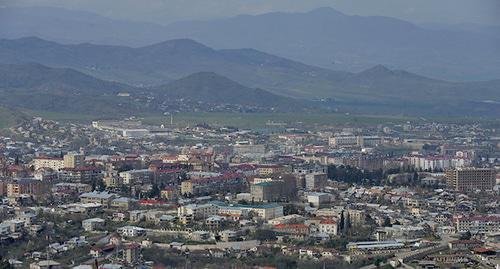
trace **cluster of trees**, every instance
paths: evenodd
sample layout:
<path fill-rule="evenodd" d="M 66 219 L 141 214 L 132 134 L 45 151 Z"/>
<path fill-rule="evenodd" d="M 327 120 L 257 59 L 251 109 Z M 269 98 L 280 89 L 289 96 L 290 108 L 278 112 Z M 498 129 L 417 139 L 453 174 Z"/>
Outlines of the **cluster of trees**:
<path fill-rule="evenodd" d="M 347 165 L 347 166 L 342 165 L 338 166 L 332 165 L 328 165 L 328 177 L 331 179 L 348 183 L 371 183 L 379 181 L 383 178 L 384 174 L 382 169 L 373 171 L 368 171 L 362 170 L 352 166 Z"/>
<path fill-rule="evenodd" d="M 5 259 L 0 256 L 0 269 L 9 269 L 13 268 L 12 264 L 11 266 L 7 259 Z"/>
<path fill-rule="evenodd" d="M 393 168 L 385 170 L 380 169 L 371 171 L 369 170 L 363 170 L 353 166 L 345 165 L 347 166 L 342 165 L 338 166 L 334 165 L 328 165 L 328 176 L 330 179 L 347 183 L 366 184 L 400 185 L 416 185 L 419 181 L 419 176 L 417 172 L 414 168 Z M 413 174 L 408 180 L 399 182 L 399 181 L 392 182 L 387 180 L 388 176 L 395 174 L 399 174 L 401 173 Z"/>

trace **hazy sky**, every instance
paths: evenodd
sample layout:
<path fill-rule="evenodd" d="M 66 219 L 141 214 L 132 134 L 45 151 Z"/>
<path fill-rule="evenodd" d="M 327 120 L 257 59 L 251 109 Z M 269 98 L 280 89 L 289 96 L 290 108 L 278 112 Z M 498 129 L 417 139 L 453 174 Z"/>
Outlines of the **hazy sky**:
<path fill-rule="evenodd" d="M 225 17 L 243 14 L 257 14 L 275 11 L 297 12 L 306 11 L 319 7 L 330 6 L 350 15 L 379 15 L 395 17 L 415 22 L 434 22 L 451 24 L 458 23 L 475 23 L 500 25 L 500 0 L 0 0 L 0 6 L 50 6 L 89 11 L 114 18 L 146 21 L 164 24 L 179 20 L 206 19 Z"/>

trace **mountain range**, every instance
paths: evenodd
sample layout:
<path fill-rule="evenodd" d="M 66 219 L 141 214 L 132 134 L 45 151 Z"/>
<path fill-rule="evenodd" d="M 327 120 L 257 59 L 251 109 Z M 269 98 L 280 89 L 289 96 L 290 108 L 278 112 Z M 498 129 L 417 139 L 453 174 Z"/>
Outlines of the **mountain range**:
<path fill-rule="evenodd" d="M 263 88 L 283 95 L 307 97 L 314 94 L 318 96 L 329 96 L 330 82 L 344 78 L 348 73 L 311 66 L 251 49 L 216 50 L 189 39 L 177 39 L 137 48 L 88 44 L 70 45 L 64 45 L 36 38 L 31 37 L 12 40 L 0 40 L 0 63 L 25 63 L 34 62 L 55 67 L 68 67 L 102 79 L 118 81 L 138 86 L 149 86 L 163 84 L 197 72 L 214 72 L 249 86 Z"/>
<path fill-rule="evenodd" d="M 178 79 L 189 77 L 190 86 L 183 89 L 193 97 L 188 100 L 211 102 L 210 98 L 216 96 L 225 97 L 228 103 L 238 100 L 261 100 L 261 107 L 276 106 L 281 102 L 291 104 L 293 100 L 301 99 L 302 104 L 312 100 L 327 99 L 328 106 L 332 106 L 341 111 L 367 113 L 430 114 L 453 115 L 497 115 L 500 109 L 498 105 L 500 98 L 500 80 L 480 82 L 451 82 L 429 78 L 401 70 L 395 70 L 379 65 L 357 73 L 337 71 L 308 65 L 251 49 L 216 50 L 195 41 L 187 39 L 172 40 L 137 48 L 91 44 L 65 45 L 36 38 L 23 38 L 15 40 L 0 40 L 0 63 L 9 64 L 37 63 L 56 68 L 70 68 L 101 80 L 93 84 L 89 82 L 89 93 L 94 92 L 93 88 L 110 88 L 106 86 L 94 87 L 103 81 L 114 81 L 118 88 L 132 88 L 140 92 L 139 96 L 147 96 L 155 92 L 163 85 L 170 85 L 174 97 L 181 91 L 174 89 L 183 82 Z M 274 99 L 254 97 L 262 94 L 256 88 L 264 89 L 275 98 L 286 98 L 268 105 L 265 101 Z M 221 81 L 221 77 L 237 82 L 239 86 Z M 212 85 L 210 94 L 203 94 L 205 85 Z M 253 94 L 253 97 L 234 98 L 244 93 Z M 232 94 L 235 87 L 241 90 L 236 94 Z M 84 83 L 73 86 L 80 88 Z M 238 105 L 252 105 L 239 102 Z M 189 76 L 197 72 L 198 76 Z"/>
<path fill-rule="evenodd" d="M 470 25 L 443 26 L 431 24 L 417 25 L 398 19 L 376 16 L 354 16 L 341 13 L 331 8 L 321 8 L 302 13 L 283 13 L 279 12 L 256 15 L 243 15 L 234 17 L 204 21 L 187 21 L 174 23 L 166 26 L 149 23 L 127 21 L 111 19 L 91 13 L 55 8 L 43 8 L 0 8 L 0 37 L 11 39 L 30 36 L 36 36 L 61 43 L 89 43 L 138 47 L 142 47 L 166 40 L 183 38 L 192 39 L 218 49 L 250 48 L 315 66 L 344 71 L 358 72 L 378 64 L 394 69 L 406 70 L 429 77 L 458 81 L 497 79 L 500 72 L 500 36 L 497 31 L 498 27 Z"/>
<path fill-rule="evenodd" d="M 208 72 L 196 73 L 164 85 L 148 88 L 138 88 L 121 83 L 105 81 L 68 68 L 55 68 L 33 63 L 25 64 L 0 64 L 0 107 L 6 107 L 31 110 L 92 115 L 105 115 L 109 117 L 121 115 L 134 115 L 138 113 L 156 113 L 168 111 L 166 108 L 208 111 L 216 109 L 220 110 L 227 106 L 231 109 L 239 109 L 253 111 L 285 111 L 306 109 L 310 106 L 309 102 L 290 98 L 273 94 L 264 90 L 249 88 L 214 73 Z"/>

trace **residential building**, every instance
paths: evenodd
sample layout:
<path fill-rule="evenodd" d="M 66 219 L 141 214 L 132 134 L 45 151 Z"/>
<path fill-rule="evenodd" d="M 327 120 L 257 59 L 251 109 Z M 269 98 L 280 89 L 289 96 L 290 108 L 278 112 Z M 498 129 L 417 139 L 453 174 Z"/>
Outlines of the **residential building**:
<path fill-rule="evenodd" d="M 85 157 L 83 154 L 77 153 L 69 153 L 65 155 L 64 154 L 63 160 L 64 164 L 64 168 L 75 168 L 86 165 L 85 164 Z"/>
<path fill-rule="evenodd" d="M 484 216 L 476 215 L 469 216 L 458 216 L 453 219 L 456 227 L 456 232 L 467 232 L 485 234 L 491 234 L 500 232 L 500 216 L 492 215 L 482 215 Z"/>
<path fill-rule="evenodd" d="M 81 194 L 80 197 L 80 201 L 83 203 L 96 203 L 100 204 L 104 207 L 110 207 L 111 203 L 113 199 L 117 198 L 117 196 L 108 192 L 103 192 L 93 191 L 95 192 L 90 192 Z"/>
<path fill-rule="evenodd" d="M 85 231 L 93 231 L 98 230 L 103 228 L 105 223 L 105 220 L 100 218 L 92 218 L 90 219 L 86 219 L 82 221 L 82 226 Z"/>
<path fill-rule="evenodd" d="M 309 174 L 305 174 L 305 186 L 308 191 L 320 190 L 326 186 L 327 182 L 327 174 L 325 173 L 313 173 Z"/>
<path fill-rule="evenodd" d="M 7 183 L 7 197 L 19 197 L 22 195 L 29 195 L 35 197 L 45 196 L 49 194 L 49 185 L 45 182 L 33 179 L 15 179 Z"/>
<path fill-rule="evenodd" d="M 55 171 L 57 171 L 60 169 L 64 168 L 64 162 L 63 158 L 40 156 L 41 157 L 36 157 L 34 160 L 34 170 L 38 170 L 42 168 L 49 168 Z"/>
<path fill-rule="evenodd" d="M 205 178 L 201 178 L 186 180 L 181 183 L 181 195 L 205 195 L 222 192 L 223 193 L 232 192 L 236 193 L 242 190 L 246 183 L 242 175 L 237 173 L 228 173 L 218 176 Z"/>
<path fill-rule="evenodd" d="M 459 191 L 492 190 L 496 183 L 496 170 L 492 168 L 474 168 L 470 167 L 468 168 L 459 168 L 451 170 L 446 171 L 446 178 L 448 186 L 453 189 Z"/>
<path fill-rule="evenodd" d="M 337 235 L 338 231 L 337 223 L 335 220 L 325 219 L 326 220 L 321 220 L 318 226 L 318 228 L 319 232 L 328 234 L 329 235 Z"/>

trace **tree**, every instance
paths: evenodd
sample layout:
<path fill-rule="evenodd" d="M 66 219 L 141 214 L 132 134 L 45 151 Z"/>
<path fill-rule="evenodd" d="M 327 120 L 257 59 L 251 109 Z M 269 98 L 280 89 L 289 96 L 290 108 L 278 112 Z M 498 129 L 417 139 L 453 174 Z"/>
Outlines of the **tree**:
<path fill-rule="evenodd" d="M 157 197 L 159 196 L 161 191 L 160 190 L 157 184 L 153 184 L 151 189 L 148 195 L 151 198 Z"/>
<path fill-rule="evenodd" d="M 295 205 L 293 204 L 285 204 L 284 207 L 283 212 L 284 210 L 284 215 L 297 214 L 299 213 L 299 211 Z"/>
<path fill-rule="evenodd" d="M 106 187 L 103 180 L 101 179 L 100 178 L 97 182 L 97 187 L 99 191 L 103 191 L 107 188 Z"/>
<path fill-rule="evenodd" d="M 338 227 L 339 231 L 339 233 L 343 233 L 344 231 L 345 220 L 344 217 L 344 212 L 343 209 L 340 215 L 340 219 Z"/>
<path fill-rule="evenodd" d="M 1 255 L 0 258 L 0 269 L 10 269 L 14 267 L 7 261 L 9 260 L 4 259 Z"/>
<path fill-rule="evenodd" d="M 386 227 L 392 227 L 391 221 L 389 217 L 386 216 L 384 219 L 384 221 L 383 226 Z"/>
<path fill-rule="evenodd" d="M 378 257 L 377 256 L 374 260 L 374 265 L 377 267 L 379 267 L 383 261 L 382 258 Z"/>
<path fill-rule="evenodd" d="M 260 230 L 256 230 L 254 236 L 256 240 L 265 241 L 272 241 L 276 240 L 276 234 L 274 231 L 265 229 L 258 229 Z"/>
<path fill-rule="evenodd" d="M 460 240 L 469 240 L 471 239 L 472 235 L 470 231 L 467 231 L 467 232 L 460 235 Z"/>

